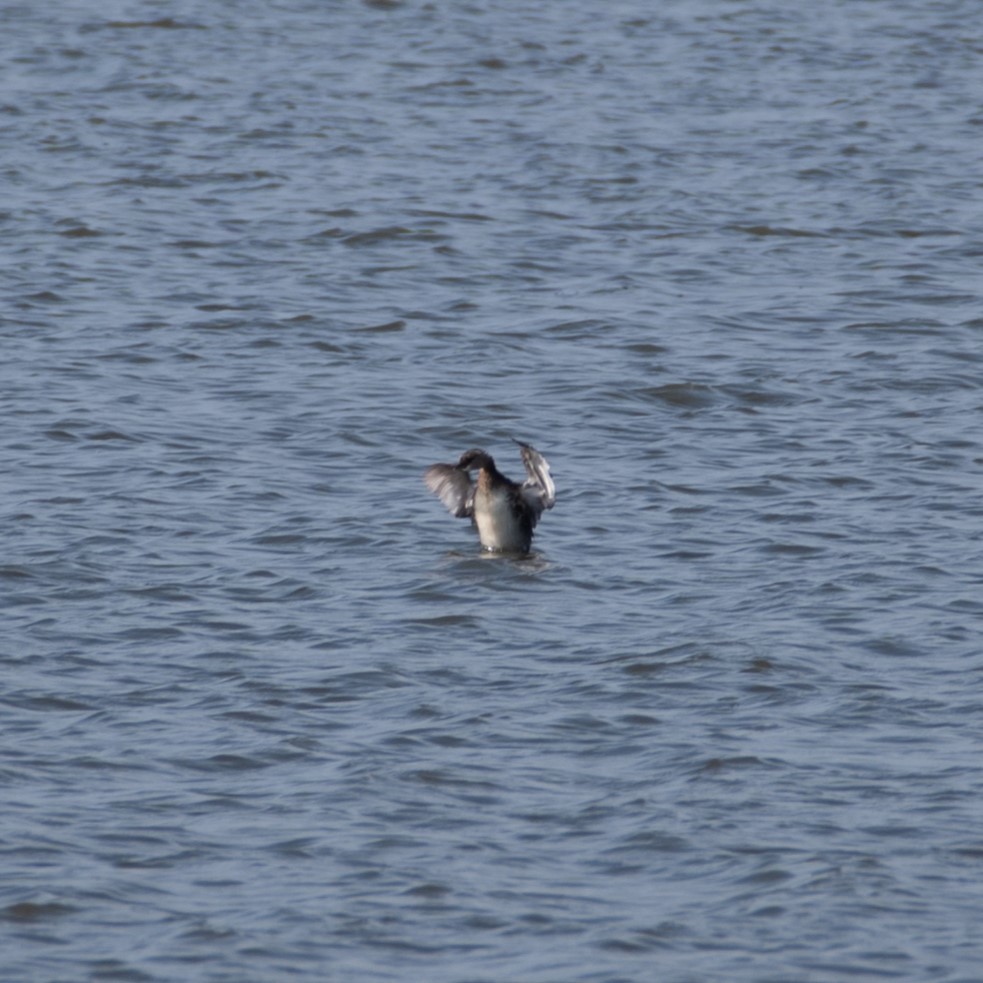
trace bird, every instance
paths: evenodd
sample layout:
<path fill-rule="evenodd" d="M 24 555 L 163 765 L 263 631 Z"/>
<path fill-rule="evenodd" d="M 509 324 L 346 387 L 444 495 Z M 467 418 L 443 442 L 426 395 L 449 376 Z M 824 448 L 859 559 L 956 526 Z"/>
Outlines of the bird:
<path fill-rule="evenodd" d="M 459 518 L 471 518 L 484 551 L 526 553 L 530 550 L 534 529 L 544 510 L 551 509 L 555 502 L 555 488 L 548 461 L 534 447 L 513 439 L 519 448 L 528 478 L 522 482 L 514 482 L 499 472 L 491 455 L 483 449 L 473 448 L 463 453 L 456 465 L 439 463 L 427 468 L 423 476 L 426 487 L 437 496 L 452 515 Z M 471 471 L 477 471 L 477 480 L 472 480 Z"/>

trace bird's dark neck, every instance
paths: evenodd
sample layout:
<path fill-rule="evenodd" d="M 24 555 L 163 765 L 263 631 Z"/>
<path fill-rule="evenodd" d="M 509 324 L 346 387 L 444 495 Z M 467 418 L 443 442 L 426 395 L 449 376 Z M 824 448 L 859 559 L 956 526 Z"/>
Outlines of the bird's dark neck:
<path fill-rule="evenodd" d="M 480 487 L 487 490 L 503 485 L 508 485 L 512 483 L 497 469 L 493 461 L 490 458 L 487 462 L 483 463 L 478 473 L 478 477 L 477 482 Z"/>

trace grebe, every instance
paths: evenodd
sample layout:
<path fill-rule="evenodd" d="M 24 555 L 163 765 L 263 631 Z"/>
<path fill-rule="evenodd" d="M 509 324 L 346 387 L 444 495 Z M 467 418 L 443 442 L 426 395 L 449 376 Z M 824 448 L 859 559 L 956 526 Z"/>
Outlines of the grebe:
<path fill-rule="evenodd" d="M 522 483 L 512 481 L 497 470 L 493 458 L 483 449 L 472 449 L 462 455 L 457 465 L 433 464 L 424 473 L 424 482 L 456 518 L 471 518 L 477 528 L 482 548 L 492 551 L 529 552 L 534 528 L 544 510 L 552 508 L 555 501 L 555 488 L 546 459 L 530 445 L 515 441 L 519 446 L 528 478 Z M 476 482 L 472 480 L 470 471 L 478 471 Z"/>

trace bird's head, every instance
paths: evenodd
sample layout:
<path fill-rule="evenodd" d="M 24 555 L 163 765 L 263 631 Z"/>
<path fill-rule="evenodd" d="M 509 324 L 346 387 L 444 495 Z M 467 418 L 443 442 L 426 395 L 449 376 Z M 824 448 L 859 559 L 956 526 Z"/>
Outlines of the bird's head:
<path fill-rule="evenodd" d="M 468 471 L 486 468 L 494 468 L 494 462 L 492 458 L 486 451 L 477 448 L 466 451 L 461 457 L 457 465 L 459 469 Z"/>

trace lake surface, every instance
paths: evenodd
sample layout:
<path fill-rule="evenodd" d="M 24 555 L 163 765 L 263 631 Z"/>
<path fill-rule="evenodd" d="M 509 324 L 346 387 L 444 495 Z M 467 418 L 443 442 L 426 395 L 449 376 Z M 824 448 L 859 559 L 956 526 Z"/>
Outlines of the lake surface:
<path fill-rule="evenodd" d="M 983 107 L 983 9 L 973 0 L 784 3 L 777 0 L 565 0 L 548 4 L 217 0 L 212 4 L 70 1 L 7 6 L 0 16 L 2 154 L 0 358 L 0 979 L 7 981 L 589 983 L 970 980 L 983 979 Z M 522 473 L 511 436 L 534 444 L 550 459 L 559 494 L 527 558 L 484 556 L 468 523 L 450 518 L 420 481 L 424 467 L 484 446 L 508 475 Z"/>

